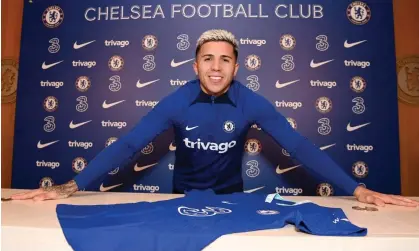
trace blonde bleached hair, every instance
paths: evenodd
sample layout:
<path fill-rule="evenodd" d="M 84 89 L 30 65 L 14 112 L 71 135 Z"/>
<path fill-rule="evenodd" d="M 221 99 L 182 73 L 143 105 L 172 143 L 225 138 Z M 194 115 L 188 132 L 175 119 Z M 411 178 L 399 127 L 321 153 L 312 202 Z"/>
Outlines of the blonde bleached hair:
<path fill-rule="evenodd" d="M 234 52 L 237 61 L 238 53 L 238 44 L 239 44 L 234 35 L 230 32 L 225 30 L 219 29 L 214 29 L 203 32 L 197 41 L 196 48 L 196 57 L 198 54 L 200 49 L 204 43 L 212 41 L 222 41 L 230 43 L 233 46 Z"/>

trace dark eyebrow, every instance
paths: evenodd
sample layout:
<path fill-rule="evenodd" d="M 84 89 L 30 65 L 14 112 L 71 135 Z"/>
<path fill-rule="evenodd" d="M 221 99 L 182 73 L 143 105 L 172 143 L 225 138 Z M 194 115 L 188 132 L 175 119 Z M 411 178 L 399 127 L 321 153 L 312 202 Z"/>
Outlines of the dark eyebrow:
<path fill-rule="evenodd" d="M 220 57 L 232 59 L 233 58 L 227 55 L 223 55 Z M 201 56 L 204 57 L 208 56 L 212 57 L 215 55 L 210 54 L 206 54 Z"/>

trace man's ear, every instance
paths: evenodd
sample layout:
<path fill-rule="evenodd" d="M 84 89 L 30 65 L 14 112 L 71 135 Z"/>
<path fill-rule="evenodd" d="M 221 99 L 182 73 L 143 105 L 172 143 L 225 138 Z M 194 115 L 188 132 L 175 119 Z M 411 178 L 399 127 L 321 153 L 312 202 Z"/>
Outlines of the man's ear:
<path fill-rule="evenodd" d="M 193 68 L 195 72 L 196 75 L 198 75 L 198 67 L 196 59 L 193 64 Z"/>
<path fill-rule="evenodd" d="M 236 62 L 234 71 L 234 75 L 235 77 L 237 73 L 239 68 L 239 64 L 237 63 Z"/>

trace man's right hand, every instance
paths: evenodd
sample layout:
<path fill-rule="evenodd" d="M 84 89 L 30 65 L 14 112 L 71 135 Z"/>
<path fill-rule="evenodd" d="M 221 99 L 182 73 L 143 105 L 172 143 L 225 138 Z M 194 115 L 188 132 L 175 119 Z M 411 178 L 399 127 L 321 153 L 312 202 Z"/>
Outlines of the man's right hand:
<path fill-rule="evenodd" d="M 15 194 L 11 196 L 11 199 L 16 200 L 21 200 L 32 199 L 36 201 L 62 199 L 66 198 L 70 196 L 78 190 L 77 183 L 73 180 L 70 181 L 62 185 L 57 185 L 49 187 L 45 187 L 37 189 L 32 191 Z"/>

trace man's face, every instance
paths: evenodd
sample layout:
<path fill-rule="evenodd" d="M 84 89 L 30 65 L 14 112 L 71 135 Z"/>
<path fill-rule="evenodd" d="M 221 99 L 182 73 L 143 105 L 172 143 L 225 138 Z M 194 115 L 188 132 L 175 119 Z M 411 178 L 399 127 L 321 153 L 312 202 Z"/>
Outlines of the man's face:
<path fill-rule="evenodd" d="M 201 87 L 205 93 L 218 96 L 227 91 L 234 77 L 236 76 L 238 68 L 237 60 L 234 54 L 234 48 L 230 43 L 222 41 L 213 41 L 203 44 L 193 65 L 195 73 L 197 74 L 200 80 Z"/>

